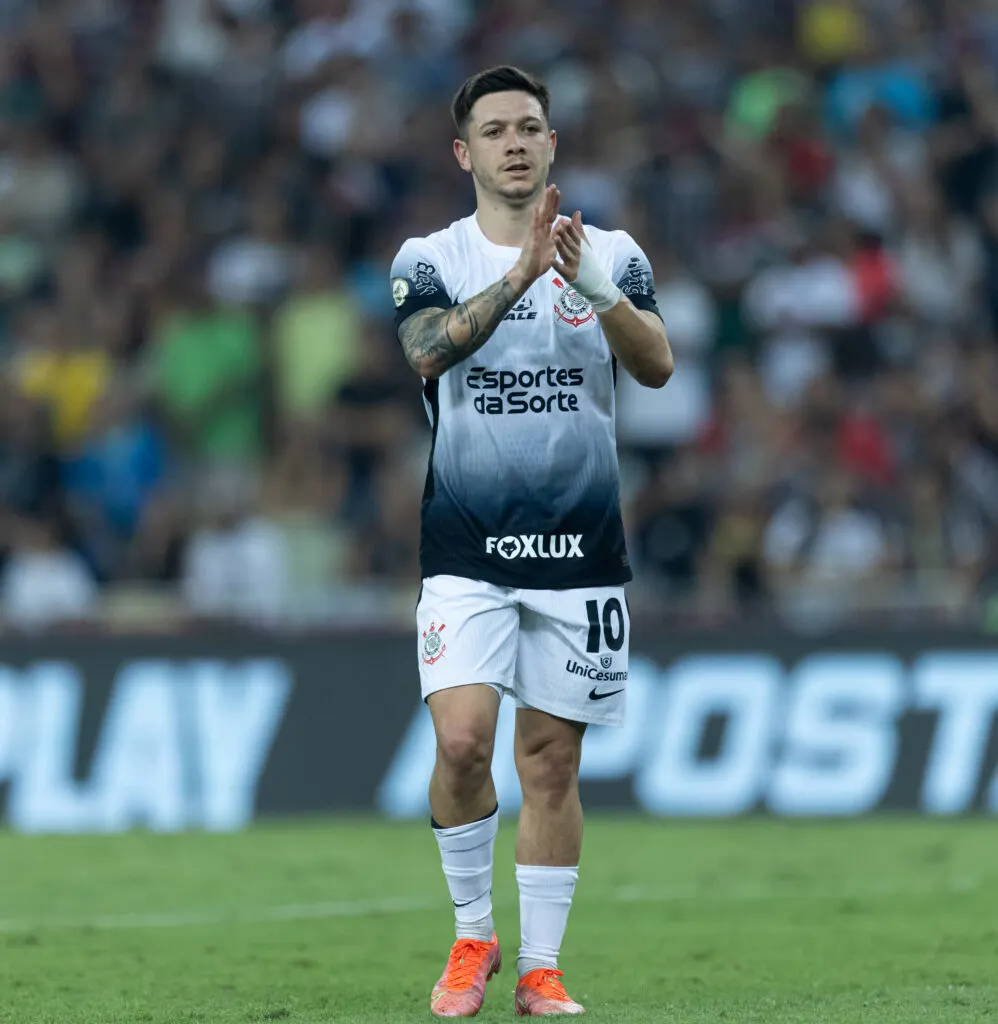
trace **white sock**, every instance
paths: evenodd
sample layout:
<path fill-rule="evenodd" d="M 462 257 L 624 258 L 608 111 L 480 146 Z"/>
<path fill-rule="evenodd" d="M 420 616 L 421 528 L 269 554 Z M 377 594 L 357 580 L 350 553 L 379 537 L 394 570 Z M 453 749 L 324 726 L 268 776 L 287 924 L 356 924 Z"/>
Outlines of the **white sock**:
<path fill-rule="evenodd" d="M 491 895 L 493 866 L 493 849 L 498 827 L 498 807 L 489 816 L 468 824 L 443 829 L 433 822 L 433 830 L 439 846 L 443 869 L 455 909 L 456 937 L 490 941 L 494 932 Z"/>
<path fill-rule="evenodd" d="M 516 875 L 519 891 L 521 930 L 521 944 L 517 965 L 519 978 L 537 968 L 557 969 L 560 948 L 566 928 L 578 874 L 578 866 L 541 866 L 516 864 Z"/>

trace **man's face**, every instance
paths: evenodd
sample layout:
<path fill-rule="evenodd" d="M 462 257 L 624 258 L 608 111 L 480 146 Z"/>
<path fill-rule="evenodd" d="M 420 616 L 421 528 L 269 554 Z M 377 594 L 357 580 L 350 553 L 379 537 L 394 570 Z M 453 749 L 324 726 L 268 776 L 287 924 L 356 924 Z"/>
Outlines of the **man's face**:
<path fill-rule="evenodd" d="M 467 140 L 455 140 L 455 154 L 462 168 L 473 174 L 479 188 L 514 205 L 523 205 L 533 200 L 544 188 L 556 146 L 555 133 L 548 128 L 541 106 L 536 98 L 524 92 L 511 91 L 490 94 L 479 99 L 472 109 L 467 128 Z"/>

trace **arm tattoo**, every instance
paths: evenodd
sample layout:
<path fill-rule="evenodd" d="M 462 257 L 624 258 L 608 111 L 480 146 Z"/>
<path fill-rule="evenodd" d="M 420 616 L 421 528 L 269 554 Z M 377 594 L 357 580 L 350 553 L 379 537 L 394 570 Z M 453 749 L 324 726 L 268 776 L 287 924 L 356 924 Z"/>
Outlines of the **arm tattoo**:
<path fill-rule="evenodd" d="M 428 308 L 415 314 L 403 323 L 400 336 L 403 347 L 410 365 L 425 376 L 437 377 L 481 348 L 488 340 L 520 296 L 505 276 L 497 282 L 461 304 L 448 310 Z"/>

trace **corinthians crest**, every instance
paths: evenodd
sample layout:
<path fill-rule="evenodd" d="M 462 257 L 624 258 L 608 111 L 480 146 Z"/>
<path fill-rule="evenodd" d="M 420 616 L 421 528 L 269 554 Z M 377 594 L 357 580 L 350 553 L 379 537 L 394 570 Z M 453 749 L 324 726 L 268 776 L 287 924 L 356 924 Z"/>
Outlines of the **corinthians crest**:
<path fill-rule="evenodd" d="M 553 280 L 560 292 L 554 306 L 555 315 L 564 322 L 576 328 L 592 320 L 596 314 L 589 302 L 573 288 L 556 276 Z"/>
<path fill-rule="evenodd" d="M 441 634 L 446 627 L 442 622 L 439 627 L 432 621 L 428 629 L 422 633 L 423 640 L 422 659 L 425 664 L 430 665 L 434 664 L 445 654 L 446 646 L 442 639 Z"/>

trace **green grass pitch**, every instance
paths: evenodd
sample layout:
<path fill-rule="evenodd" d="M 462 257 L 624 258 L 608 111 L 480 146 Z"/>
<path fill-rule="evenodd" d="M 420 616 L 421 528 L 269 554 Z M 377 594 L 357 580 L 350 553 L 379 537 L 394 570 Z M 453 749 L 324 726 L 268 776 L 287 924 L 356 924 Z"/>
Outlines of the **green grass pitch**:
<path fill-rule="evenodd" d="M 568 988 L 598 1022 L 822 1024 L 998 1021 L 998 836 L 992 822 L 891 820 L 811 824 L 757 820 L 698 824 L 592 817 L 587 826 L 581 878 L 562 958 Z M 292 1024 L 429 1021 L 428 997 L 452 938 L 451 910 L 428 826 L 339 821 L 262 826 L 235 836 L 25 837 L 0 833 L 0 1022 L 70 1024 L 217 1024 L 284 1020 Z M 497 846 L 496 919 L 507 960 L 504 972 L 490 983 L 482 1021 L 511 1020 L 518 928 L 513 864 L 513 823 L 504 821 Z"/>

